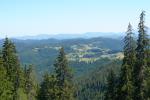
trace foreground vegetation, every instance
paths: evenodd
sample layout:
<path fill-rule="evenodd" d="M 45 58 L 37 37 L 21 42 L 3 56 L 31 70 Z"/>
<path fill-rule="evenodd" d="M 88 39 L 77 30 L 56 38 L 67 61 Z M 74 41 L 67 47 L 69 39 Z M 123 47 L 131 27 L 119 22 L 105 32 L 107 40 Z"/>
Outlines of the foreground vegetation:
<path fill-rule="evenodd" d="M 133 36 L 132 27 L 129 23 L 128 29 L 126 33 L 126 35 L 124 39 L 124 57 L 120 73 L 119 77 L 116 77 L 113 71 L 110 71 L 107 82 L 107 89 L 105 95 L 105 100 L 149 100 L 150 98 L 150 56 L 150 41 L 149 37 L 147 33 L 147 28 L 145 25 L 145 19 L 144 21 L 145 16 L 145 12 L 143 11 L 140 16 L 140 22 L 138 26 L 139 32 L 138 30 L 139 34 L 138 39 L 136 44 L 135 46 L 135 41 Z M 117 81 L 117 85 L 116 83 Z"/>
<path fill-rule="evenodd" d="M 140 16 L 139 28 L 138 29 L 139 34 L 137 42 L 136 42 L 132 28 L 131 24 L 129 24 L 124 41 L 124 50 L 123 48 L 124 56 L 123 61 L 119 60 L 111 61 L 102 65 L 98 67 L 81 77 L 74 77 L 73 71 L 69 65 L 68 57 L 66 55 L 63 47 L 59 49 L 59 52 L 53 66 L 53 70 L 51 72 L 47 71 L 44 75 L 42 81 L 38 84 L 36 73 L 33 65 L 27 65 L 22 67 L 19 60 L 14 43 L 10 39 L 6 38 L 3 44 L 2 51 L 0 57 L 0 100 L 149 100 L 150 98 L 150 42 L 146 27 L 144 22 L 145 12 L 142 12 Z"/>

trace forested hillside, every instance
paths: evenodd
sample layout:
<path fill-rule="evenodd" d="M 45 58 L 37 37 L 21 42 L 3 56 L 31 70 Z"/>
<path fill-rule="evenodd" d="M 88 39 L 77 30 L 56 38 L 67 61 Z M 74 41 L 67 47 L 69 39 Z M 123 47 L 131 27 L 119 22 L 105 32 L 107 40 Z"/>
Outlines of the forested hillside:
<path fill-rule="evenodd" d="M 119 40 L 115 39 L 105 38 L 80 39 L 60 40 L 51 39 L 45 40 L 12 40 L 7 37 L 1 42 L 0 65 L 0 100 L 150 100 L 150 41 L 149 34 L 145 25 L 145 12 L 143 11 L 140 15 L 140 20 L 138 26 L 138 38 L 135 38 L 131 24 L 129 23 L 124 39 Z"/>
<path fill-rule="evenodd" d="M 106 86 L 107 78 L 109 70 L 113 68 L 113 70 L 118 76 L 120 69 L 120 67 L 122 62 L 120 60 L 116 60 L 112 62 L 110 62 L 107 64 L 102 65 L 98 67 L 93 70 L 89 71 L 89 73 L 84 75 L 77 79 L 78 80 L 76 84 L 77 88 L 76 94 L 77 100 L 104 100 L 104 93 L 106 89 Z"/>
<path fill-rule="evenodd" d="M 25 66 L 25 65 L 34 64 L 37 72 L 41 77 L 43 73 L 48 70 L 51 71 L 53 67 L 53 63 L 58 53 L 58 51 L 61 47 L 62 46 L 64 47 L 66 54 L 67 52 L 67 57 L 69 61 L 71 67 L 73 67 L 74 73 L 79 76 L 81 74 L 85 73 L 89 70 L 97 67 L 101 65 L 102 64 L 107 63 L 115 59 L 122 59 L 123 55 L 121 52 L 122 52 L 122 45 L 123 43 L 121 39 L 116 39 L 97 37 L 99 38 L 83 39 L 74 39 L 58 40 L 54 39 L 40 40 L 20 40 L 12 39 L 12 40 L 15 44 L 17 49 L 18 55 L 22 65 Z M 1 41 L 1 45 L 3 42 L 4 41 Z"/>

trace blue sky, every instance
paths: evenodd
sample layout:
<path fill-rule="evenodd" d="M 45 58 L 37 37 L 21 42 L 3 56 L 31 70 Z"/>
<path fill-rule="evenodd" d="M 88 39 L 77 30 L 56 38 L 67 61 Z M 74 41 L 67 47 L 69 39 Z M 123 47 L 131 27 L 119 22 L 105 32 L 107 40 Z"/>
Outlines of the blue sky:
<path fill-rule="evenodd" d="M 15 36 L 31 35 L 44 34 L 48 34 L 69 33 L 75 33 L 96 32 L 122 32 L 126 31 L 127 26 L 130 21 L 132 25 L 133 25 L 135 29 L 137 29 L 137 25 L 139 21 L 139 15 L 143 9 L 144 10 L 146 11 L 146 25 L 150 27 L 150 0 L 0 0 L 0 35 Z"/>

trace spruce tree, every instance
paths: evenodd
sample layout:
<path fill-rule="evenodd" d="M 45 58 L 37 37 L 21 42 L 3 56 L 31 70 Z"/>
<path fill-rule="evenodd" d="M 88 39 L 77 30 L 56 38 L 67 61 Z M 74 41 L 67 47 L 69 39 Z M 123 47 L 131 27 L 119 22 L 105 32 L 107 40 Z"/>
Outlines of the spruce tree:
<path fill-rule="evenodd" d="M 42 81 L 41 85 L 38 95 L 38 100 L 57 100 L 57 95 L 56 97 L 57 92 L 56 83 L 56 79 L 54 75 L 49 75 L 47 72 L 44 76 L 43 83 Z"/>
<path fill-rule="evenodd" d="M 19 60 L 17 54 L 16 49 L 14 43 L 10 42 L 12 41 L 7 38 L 5 38 L 5 39 L 2 50 L 2 55 L 4 67 L 6 68 L 7 75 L 9 79 L 9 80 L 12 84 L 13 90 L 12 89 L 13 96 L 13 100 L 20 100 L 18 99 L 22 97 L 18 95 L 21 94 L 18 92 L 23 91 L 20 87 L 23 86 L 23 80 L 21 80 L 23 77 L 23 71 L 21 69 Z"/>
<path fill-rule="evenodd" d="M 106 89 L 105 96 L 104 100 L 116 100 L 116 83 L 115 79 L 116 81 L 115 77 L 116 78 L 113 70 L 111 69 L 109 72 L 107 79 L 107 85 Z"/>
<path fill-rule="evenodd" d="M 129 23 L 125 38 L 124 39 L 124 57 L 121 69 L 121 71 L 119 79 L 118 92 L 117 92 L 118 94 L 117 99 L 120 100 L 132 100 L 133 98 L 132 99 L 133 95 L 132 97 L 133 93 L 133 81 L 132 77 L 133 67 L 135 64 L 136 56 L 135 56 L 136 54 L 135 49 L 136 47 L 133 35 L 134 35 L 132 31 L 132 27 L 130 23 Z"/>
<path fill-rule="evenodd" d="M 12 85 L 10 81 L 8 79 L 7 72 L 6 74 L 6 69 L 4 68 L 2 59 L 0 56 L 0 100 L 10 100 L 12 97 L 12 86 L 10 85 Z"/>
<path fill-rule="evenodd" d="M 146 93 L 147 87 L 149 84 L 147 84 L 148 80 L 146 80 L 150 78 L 149 72 L 150 73 L 149 69 L 150 67 L 149 63 L 148 65 L 148 60 L 150 56 L 147 52 L 149 51 L 149 40 L 148 35 L 146 30 L 145 21 L 145 12 L 143 11 L 140 16 L 140 21 L 138 26 L 139 30 L 139 34 L 137 42 L 136 55 L 136 63 L 134 69 L 134 88 L 135 86 L 134 93 L 134 100 L 148 100 L 148 97 L 146 97 Z"/>
<path fill-rule="evenodd" d="M 57 96 L 58 96 L 57 100 L 73 100 L 74 91 L 73 90 L 73 82 L 72 84 L 73 77 L 70 69 L 68 63 L 65 53 L 63 48 L 61 48 L 59 52 L 59 54 L 54 65 L 55 68 L 56 80 L 57 81 L 56 84 L 58 91 Z"/>

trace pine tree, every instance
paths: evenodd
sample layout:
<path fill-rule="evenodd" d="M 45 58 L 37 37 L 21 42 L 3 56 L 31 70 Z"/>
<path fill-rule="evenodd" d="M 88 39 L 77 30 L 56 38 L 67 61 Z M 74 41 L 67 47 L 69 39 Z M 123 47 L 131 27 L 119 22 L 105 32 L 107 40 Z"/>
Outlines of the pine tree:
<path fill-rule="evenodd" d="M 44 79 L 41 85 L 38 96 L 38 100 L 57 100 L 56 97 L 57 99 L 56 93 L 57 95 L 56 81 L 56 79 L 54 75 L 49 75 L 47 72 L 44 76 Z"/>
<path fill-rule="evenodd" d="M 107 86 L 105 94 L 105 96 L 104 100 L 116 100 L 116 83 L 115 79 L 116 81 L 115 77 L 116 78 L 113 70 L 111 69 L 109 72 L 107 79 Z"/>
<path fill-rule="evenodd" d="M 134 88 L 135 86 L 134 95 L 134 100 L 147 100 L 146 93 L 146 87 L 147 89 L 146 83 L 148 86 L 147 82 L 147 79 L 149 79 L 149 75 L 148 75 L 150 71 L 149 70 L 150 65 L 148 65 L 148 60 L 150 56 L 150 55 L 148 55 L 147 51 L 149 51 L 149 42 L 148 35 L 146 30 L 145 21 L 145 12 L 143 11 L 140 16 L 140 21 L 138 26 L 139 28 L 139 34 L 137 42 L 136 55 L 136 63 L 134 69 Z"/>
<path fill-rule="evenodd" d="M 18 60 L 17 62 L 18 58 L 17 60 L 15 45 L 6 37 L 4 42 L 3 47 L 2 53 L 4 65 L 7 70 L 7 73 L 10 78 L 10 80 L 14 80 L 14 77 L 17 77 L 15 76 L 16 74 L 16 69 L 19 69 L 17 68 L 18 66 Z"/>
<path fill-rule="evenodd" d="M 135 50 L 136 47 L 135 42 L 133 36 L 132 27 L 130 23 L 129 23 L 125 38 L 124 39 L 124 56 L 123 63 L 121 69 L 121 71 L 119 79 L 118 92 L 117 92 L 118 94 L 117 99 L 122 100 L 130 100 L 134 99 L 132 98 L 133 92 L 133 81 L 132 77 L 133 67 L 135 65 L 136 55 L 135 57 L 136 53 Z"/>
<path fill-rule="evenodd" d="M 73 79 L 72 74 L 70 68 L 69 68 L 67 59 L 63 48 L 61 48 L 58 56 L 54 65 L 55 68 L 54 75 L 45 74 L 44 77 L 44 79 L 41 85 L 38 96 L 38 100 L 71 100 L 75 99 L 73 98 L 74 92 L 73 90 L 72 77 Z"/>
<path fill-rule="evenodd" d="M 2 59 L 0 56 L 0 100 L 10 100 L 12 97 L 12 93 L 11 89 L 12 91 L 12 86 L 10 85 L 12 85 L 10 81 L 8 79 L 7 72 L 6 74 L 6 69 L 4 68 Z"/>
<path fill-rule="evenodd" d="M 13 96 L 13 100 L 19 100 L 20 96 L 19 95 L 20 93 L 18 92 L 23 91 L 20 87 L 24 85 L 23 84 L 22 81 L 24 80 L 21 80 L 23 77 L 22 71 L 23 72 L 20 67 L 20 63 L 18 58 L 15 46 L 8 38 L 5 38 L 5 39 L 2 50 L 2 55 L 4 67 L 6 68 L 7 75 L 9 79 L 9 80 L 12 84 L 13 90 L 12 89 Z"/>
<path fill-rule="evenodd" d="M 29 65 L 29 68 L 26 68 L 25 66 L 25 91 L 27 95 L 27 99 L 30 100 L 35 100 L 36 99 L 37 85 L 35 78 L 35 76 L 33 70 L 33 65 Z"/>
<path fill-rule="evenodd" d="M 57 100 L 73 100 L 74 91 L 73 90 L 73 85 L 72 81 L 73 77 L 70 69 L 68 63 L 65 53 L 63 48 L 61 48 L 58 56 L 54 65 L 55 69 L 56 77 L 56 82 L 57 80 L 56 84 L 58 91 L 57 97 L 58 96 Z"/>

